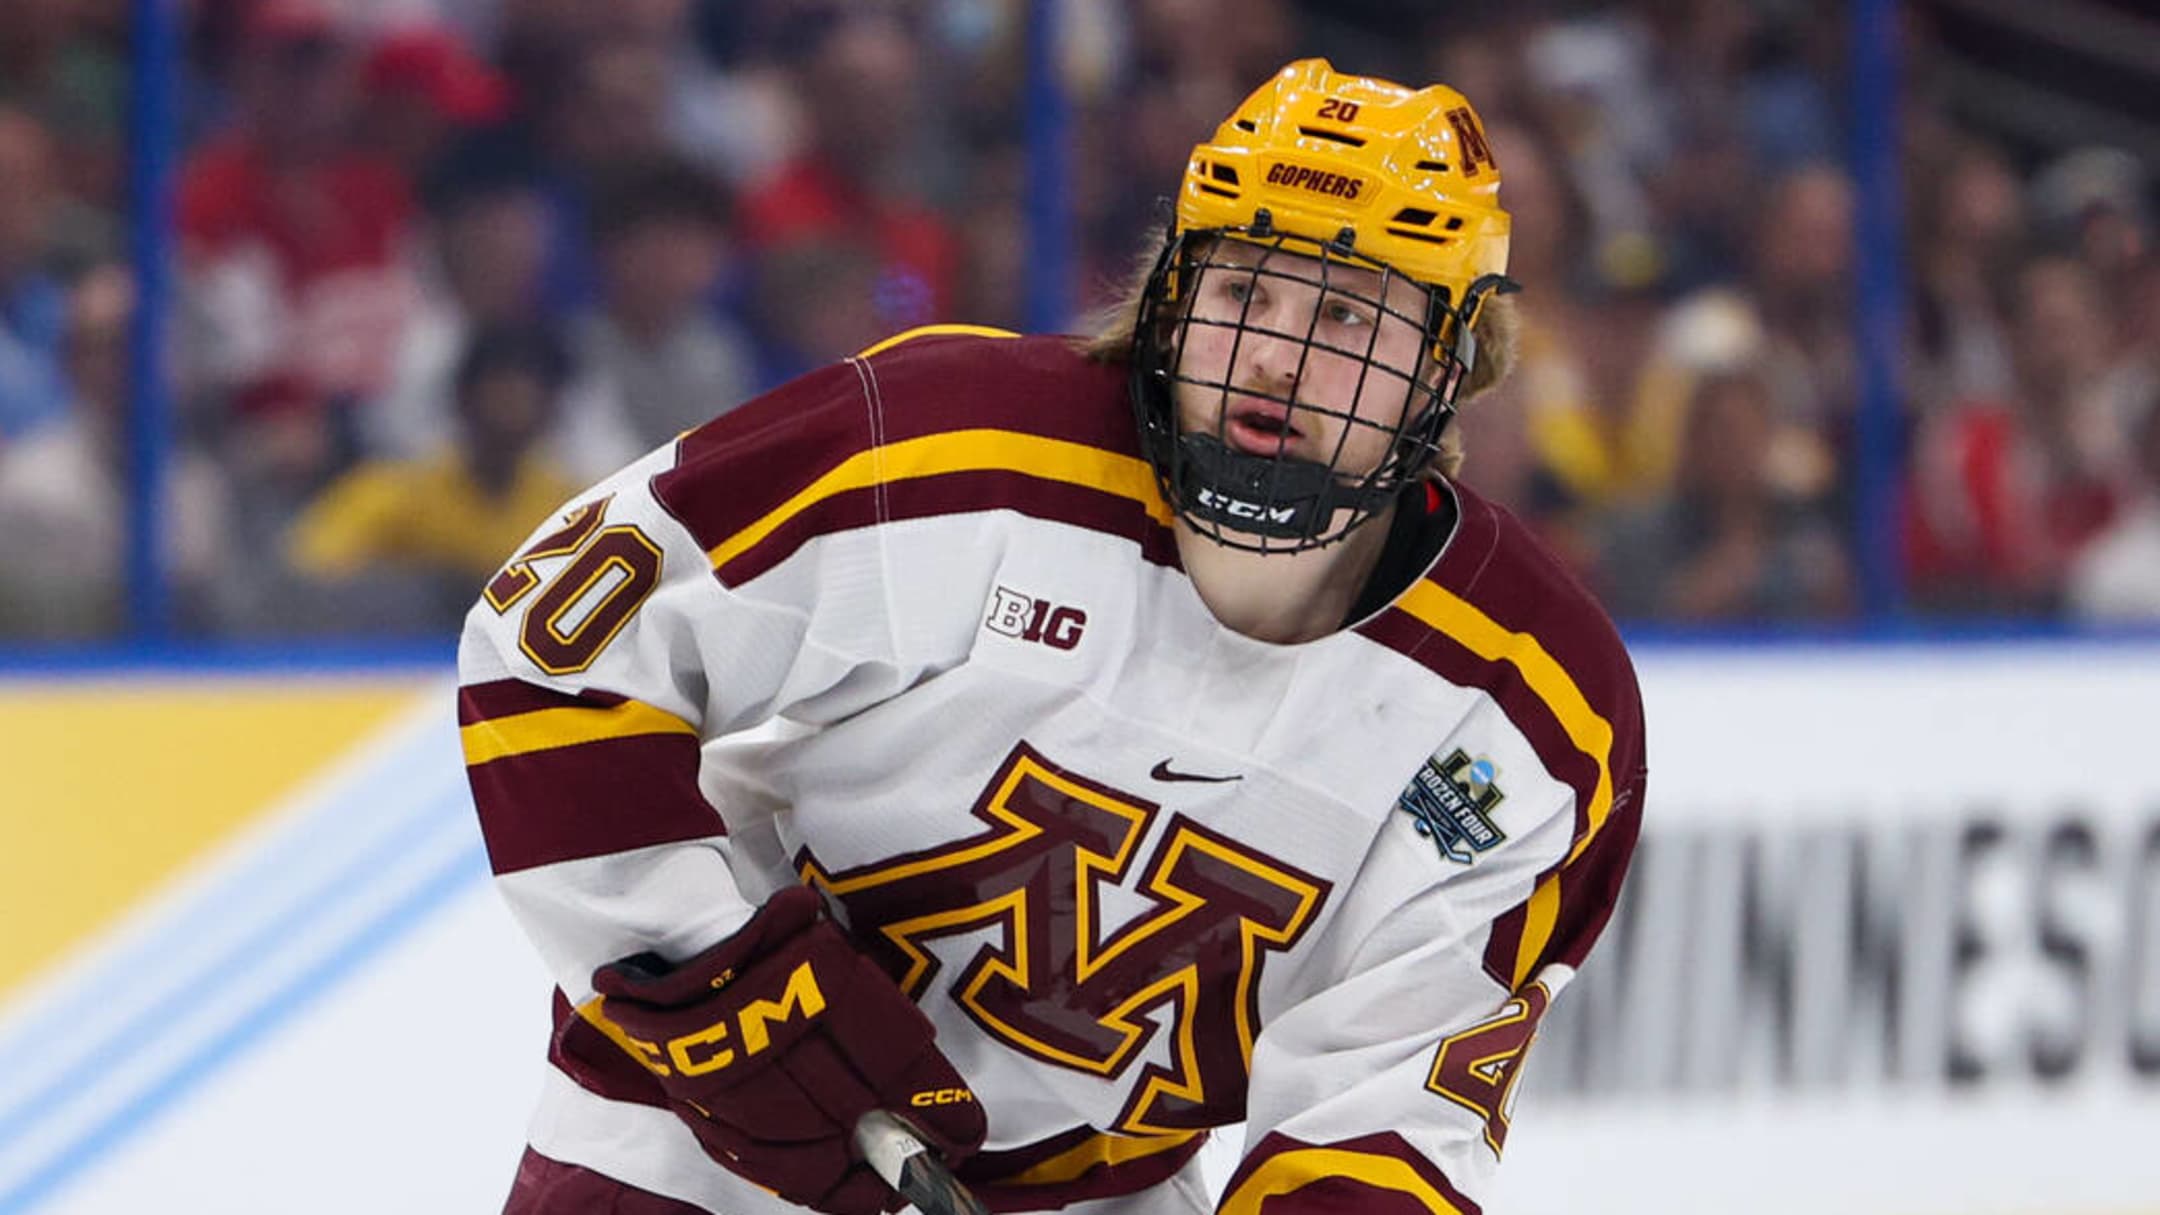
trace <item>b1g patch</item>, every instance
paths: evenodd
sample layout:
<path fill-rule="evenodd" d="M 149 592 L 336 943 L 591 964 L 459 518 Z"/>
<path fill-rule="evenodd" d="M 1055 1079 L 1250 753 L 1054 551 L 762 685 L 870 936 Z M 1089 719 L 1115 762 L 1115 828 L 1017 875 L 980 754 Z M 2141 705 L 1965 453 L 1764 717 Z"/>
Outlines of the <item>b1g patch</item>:
<path fill-rule="evenodd" d="M 1466 865 L 1507 838 L 1505 833 L 1492 822 L 1492 812 L 1505 798 L 1497 783 L 1497 767 L 1488 757 L 1471 758 L 1459 747 L 1444 757 L 1436 755 L 1426 761 L 1403 791 L 1397 806 L 1413 817 L 1415 830 L 1431 839 L 1445 858 Z"/>

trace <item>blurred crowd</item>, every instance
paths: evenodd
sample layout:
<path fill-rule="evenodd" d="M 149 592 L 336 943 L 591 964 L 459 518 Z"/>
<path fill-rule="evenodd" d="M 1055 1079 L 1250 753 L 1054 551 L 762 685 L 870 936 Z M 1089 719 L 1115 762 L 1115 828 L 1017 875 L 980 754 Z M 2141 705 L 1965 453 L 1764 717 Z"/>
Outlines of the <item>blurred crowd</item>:
<path fill-rule="evenodd" d="M 186 5 L 171 362 L 174 448 L 157 517 L 179 627 L 194 635 L 442 634 L 526 533 L 583 483 L 787 377 L 924 322 L 1026 327 L 1030 279 L 1023 0 L 194 0 Z M 1858 116 L 1847 109 L 1847 19 L 1839 6 L 1747 0 L 1431 5 L 1375 0 L 1065 0 L 1058 44 L 1074 122 L 1072 328 L 1153 244 L 1189 147 L 1275 66 L 1319 53 L 1349 71 L 1456 85 L 1482 109 L 1515 220 L 1512 274 L 1526 285 L 1519 373 L 1464 415 L 1468 481 L 1530 521 L 1625 620 L 1683 623 L 1838 622 L 1858 612 L 1856 187 L 1846 163 Z M 1928 89 L 1925 30 L 1912 29 L 1899 129 L 1906 215 L 1895 550 L 1908 604 L 1921 614 L 2160 620 L 2160 281 L 2150 165 L 2100 143 L 2037 158 L 1961 126 Z M 0 6 L 0 639 L 101 636 L 123 627 L 129 327 L 135 298 L 126 213 L 127 0 L 8 0 Z"/>

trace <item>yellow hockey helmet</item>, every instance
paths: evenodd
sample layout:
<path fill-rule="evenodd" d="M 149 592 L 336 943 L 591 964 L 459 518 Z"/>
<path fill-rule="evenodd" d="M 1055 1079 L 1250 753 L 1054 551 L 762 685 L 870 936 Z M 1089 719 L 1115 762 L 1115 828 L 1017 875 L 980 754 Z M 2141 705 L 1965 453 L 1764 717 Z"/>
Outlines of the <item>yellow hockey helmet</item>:
<path fill-rule="evenodd" d="M 1295 551 L 1337 542 L 1415 485 L 1428 469 L 1478 349 L 1473 327 L 1486 298 L 1516 288 L 1505 276 L 1511 221 L 1499 204 L 1500 171 L 1476 113 L 1460 93 L 1439 84 L 1415 90 L 1384 80 L 1337 73 L 1325 59 L 1292 62 L 1255 91 L 1191 154 L 1163 246 L 1140 302 L 1132 348 L 1133 396 L 1143 450 L 1169 503 L 1189 525 L 1223 545 L 1257 551 Z M 1315 321 L 1300 333 L 1269 330 L 1251 318 L 1249 304 L 1230 317 L 1197 313 L 1188 287 L 1210 273 L 1248 280 L 1295 279 L 1418 328 L 1430 360 L 1414 369 L 1375 357 L 1372 329 L 1362 351 L 1322 341 Z M 1232 383 L 1228 368 L 1206 373 L 1184 365 L 1187 342 L 1198 331 L 1235 351 L 1246 341 L 1289 340 L 1359 366 L 1359 384 L 1399 384 L 1401 408 L 1368 414 L 1354 404 L 1317 402 L 1293 384 L 1279 391 Z M 1327 459 L 1297 458 L 1282 441 L 1271 454 L 1228 442 L 1232 398 L 1274 400 L 1279 420 L 1329 414 L 1345 428 L 1384 432 L 1389 455 L 1374 467 L 1350 466 L 1341 442 Z M 1181 428 L 1176 401 L 1180 392 L 1219 400 L 1215 430 Z M 1396 310 L 1387 284 L 1398 277 L 1420 287 L 1416 316 Z M 1378 291 L 1358 297 L 1345 270 L 1378 272 Z M 1259 260 L 1227 258 L 1225 240 L 1265 249 Z"/>
<path fill-rule="evenodd" d="M 1443 288 L 1452 304 L 1478 303 L 1470 288 L 1481 279 L 1506 272 L 1511 221 L 1498 202 L 1501 175 L 1474 109 L 1459 91 L 1437 84 L 1414 90 L 1389 81 L 1337 73 L 1324 58 L 1292 62 L 1252 93 L 1206 142 L 1194 147 L 1176 203 L 1174 232 L 1247 229 L 1265 209 L 1276 231 L 1346 246 L 1420 283 Z"/>

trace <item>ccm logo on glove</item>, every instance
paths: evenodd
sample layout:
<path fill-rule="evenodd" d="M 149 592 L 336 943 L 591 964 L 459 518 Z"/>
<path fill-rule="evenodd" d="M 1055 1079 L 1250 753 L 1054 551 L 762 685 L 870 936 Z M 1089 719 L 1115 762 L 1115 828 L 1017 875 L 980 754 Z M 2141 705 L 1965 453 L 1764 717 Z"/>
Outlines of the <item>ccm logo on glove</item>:
<path fill-rule="evenodd" d="M 811 963 L 805 960 L 792 970 L 780 995 L 774 999 L 753 999 L 731 1014 L 695 1031 L 667 1039 L 664 1046 L 633 1036 L 611 1021 L 602 1026 L 653 1074 L 664 1077 L 677 1072 L 685 1076 L 697 1076 L 724 1069 L 737 1060 L 737 1050 L 725 1044 L 732 1040 L 740 1044 L 742 1055 L 754 1056 L 770 1048 L 774 1023 L 817 1017 L 827 1005 Z M 605 1018 L 604 1001 L 599 1014 Z M 731 1036 L 731 1019 L 736 1032 Z"/>
<path fill-rule="evenodd" d="M 910 1106 L 921 1107 L 964 1103 L 975 1101 L 972 1092 L 964 1088 L 944 1088 L 917 1092 L 910 1097 Z"/>
<path fill-rule="evenodd" d="M 938 1048 L 930 1019 L 828 919 L 819 893 L 800 885 L 775 893 L 733 936 L 677 964 L 650 953 L 624 958 L 594 972 L 595 1000 L 579 1010 L 655 1076 L 669 1104 L 716 1162 L 791 1202 L 835 1215 L 871 1215 L 900 1206 L 900 1198 L 854 1147 L 855 1129 L 871 1110 L 904 1111 L 917 1138 L 951 1164 L 977 1151 L 987 1131 L 984 1113 L 965 1081 Z"/>

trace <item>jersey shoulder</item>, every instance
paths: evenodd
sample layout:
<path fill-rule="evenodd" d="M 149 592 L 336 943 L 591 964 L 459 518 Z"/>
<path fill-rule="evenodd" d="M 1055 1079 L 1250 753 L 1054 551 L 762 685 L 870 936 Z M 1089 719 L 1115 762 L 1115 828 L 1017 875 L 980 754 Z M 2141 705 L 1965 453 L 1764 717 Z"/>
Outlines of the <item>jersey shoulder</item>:
<path fill-rule="evenodd" d="M 1001 509 L 1153 543 L 1170 519 L 1139 449 L 1124 367 L 1091 360 L 1067 337 L 1020 337 L 977 327 L 935 326 L 883 341 L 862 353 L 789 382 L 682 436 L 672 466 L 654 478 L 653 493 L 707 551 L 724 583 L 753 579 L 819 535 L 905 520 Z"/>
<path fill-rule="evenodd" d="M 1459 510 L 1457 530 L 1432 568 L 1388 609 L 1359 628 L 1366 636 L 1415 659 L 1442 678 L 1490 693 L 1524 732 L 1552 736 L 1568 750 L 1596 753 L 1601 768 L 1622 776 L 1642 765 L 1640 693 L 1632 663 L 1616 628 L 1595 597 L 1529 528 L 1503 507 L 1462 485 L 1453 486 Z"/>

